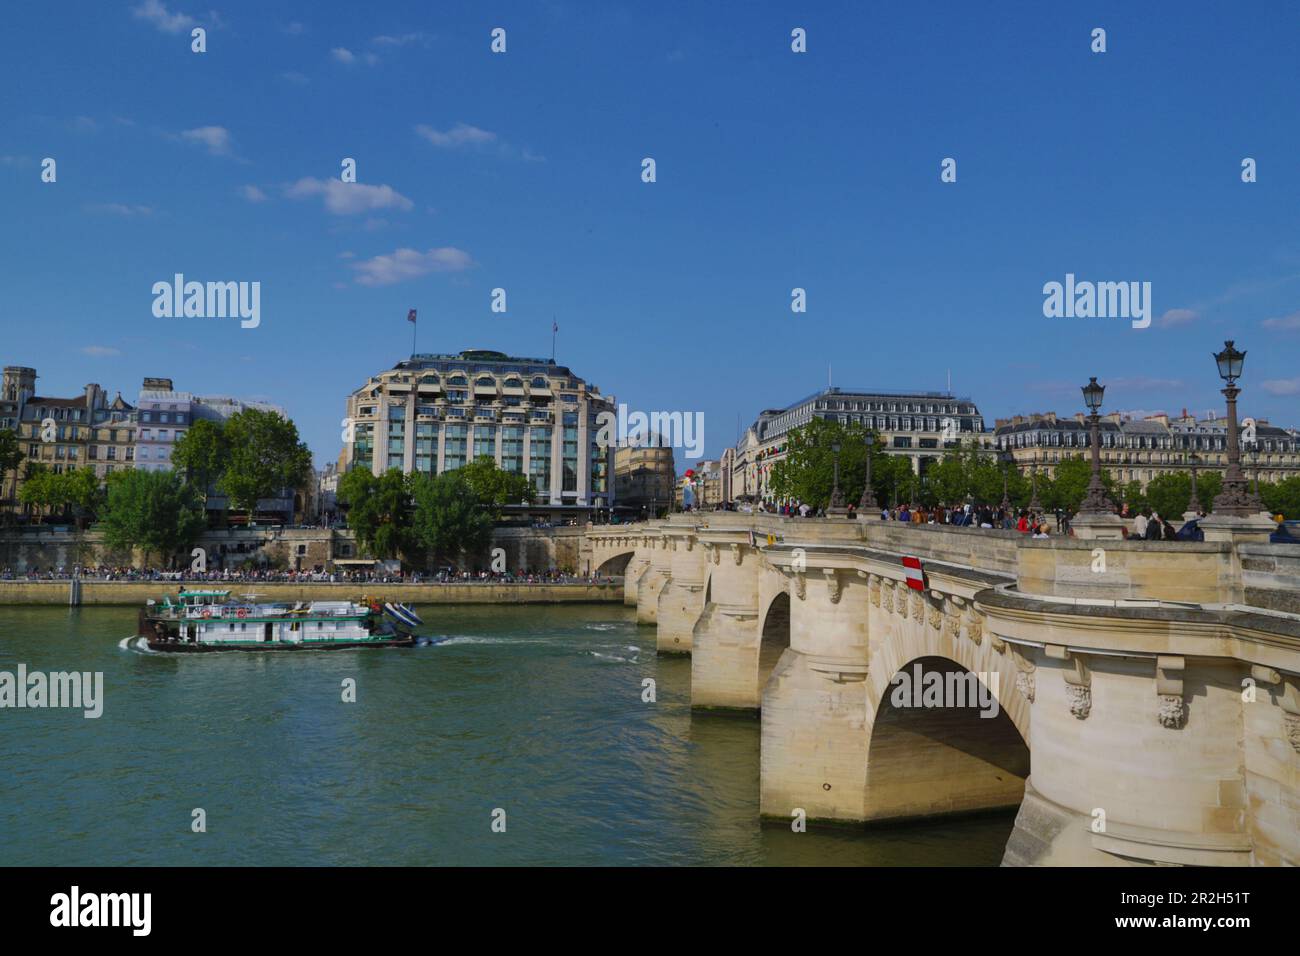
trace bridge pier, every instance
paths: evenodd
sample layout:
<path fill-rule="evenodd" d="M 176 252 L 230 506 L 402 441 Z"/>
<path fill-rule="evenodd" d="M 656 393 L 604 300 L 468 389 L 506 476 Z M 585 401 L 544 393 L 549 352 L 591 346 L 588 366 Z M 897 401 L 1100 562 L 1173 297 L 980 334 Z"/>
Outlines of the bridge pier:
<path fill-rule="evenodd" d="M 759 703 L 760 577 L 754 570 L 761 560 L 757 551 L 741 539 L 729 540 L 724 538 L 704 540 L 706 588 L 710 598 L 693 631 L 692 640 L 691 703 L 694 708 L 757 710 Z M 777 575 L 777 584 L 783 588 L 784 581 Z"/>
<path fill-rule="evenodd" d="M 809 821 L 860 822 L 866 818 L 865 791 L 871 710 L 868 681 L 868 646 L 866 628 L 868 589 L 865 580 L 853 571 L 835 567 L 804 569 L 800 560 L 787 551 L 767 558 L 789 578 L 789 644 L 763 687 L 760 768 L 760 811 L 763 816 L 788 820 L 801 809 Z"/>
<path fill-rule="evenodd" d="M 670 570 L 667 581 L 659 594 L 656 617 L 657 625 L 657 651 L 662 654 L 688 654 L 692 650 L 694 629 L 705 609 L 705 587 L 704 550 L 700 545 L 694 526 L 668 528 L 666 538 L 669 549 Z"/>
<path fill-rule="evenodd" d="M 647 551 L 647 566 L 638 579 L 636 589 L 637 623 L 657 624 L 659 597 L 671 574 L 671 554 L 666 537 L 661 533 L 647 533 L 643 538 Z"/>

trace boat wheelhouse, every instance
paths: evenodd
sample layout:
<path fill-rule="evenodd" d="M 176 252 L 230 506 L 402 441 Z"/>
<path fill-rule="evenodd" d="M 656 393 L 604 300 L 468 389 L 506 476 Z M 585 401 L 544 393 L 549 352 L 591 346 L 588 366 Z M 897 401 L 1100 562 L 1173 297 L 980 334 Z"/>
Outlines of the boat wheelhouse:
<path fill-rule="evenodd" d="M 180 590 L 174 599 L 166 595 L 160 605 L 151 599 L 141 612 L 139 634 L 147 639 L 150 649 L 173 652 L 220 650 L 322 649 L 373 646 L 410 646 L 415 640 L 403 622 L 386 619 L 380 601 L 320 601 L 289 603 L 254 603 L 250 594 L 242 601 L 232 599 L 230 590 Z"/>

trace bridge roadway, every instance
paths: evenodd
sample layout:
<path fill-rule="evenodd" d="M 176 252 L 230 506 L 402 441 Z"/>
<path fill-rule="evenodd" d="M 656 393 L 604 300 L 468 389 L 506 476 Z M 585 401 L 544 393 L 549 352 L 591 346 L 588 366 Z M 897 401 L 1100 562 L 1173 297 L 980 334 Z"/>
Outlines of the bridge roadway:
<path fill-rule="evenodd" d="M 801 809 L 811 822 L 862 823 L 1019 807 L 1003 863 L 1011 865 L 1300 865 L 1300 546 L 1271 545 L 1245 533 L 1203 543 L 1029 538 L 1007 531 L 708 512 L 639 525 L 588 528 L 593 569 L 625 576 L 624 601 L 636 607 L 639 622 L 656 625 L 659 652 L 691 654 L 693 708 L 761 711 L 761 813 L 787 821 Z M 942 682 L 946 696 L 901 695 L 894 688 L 915 677 Z M 921 558 L 925 588 L 908 588 L 903 555 Z M 961 687 L 982 689 L 984 706 L 961 706 Z"/>

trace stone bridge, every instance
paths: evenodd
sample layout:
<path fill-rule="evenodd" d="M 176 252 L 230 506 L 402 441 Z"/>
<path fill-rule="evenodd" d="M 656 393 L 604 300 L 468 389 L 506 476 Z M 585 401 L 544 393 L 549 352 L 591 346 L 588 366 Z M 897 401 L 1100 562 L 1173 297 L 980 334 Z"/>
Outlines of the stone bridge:
<path fill-rule="evenodd" d="M 1300 865 L 1300 548 L 1241 539 L 1199 543 L 1027 538 L 1014 532 L 859 521 L 713 513 L 630 526 L 587 529 L 593 568 L 624 576 L 624 596 L 643 623 L 656 625 L 659 652 L 691 654 L 693 708 L 755 710 L 761 714 L 761 813 L 787 821 L 801 809 L 812 822 L 867 823 L 1019 807 L 1003 863 L 1090 865 Z M 920 558 L 924 576 L 911 588 L 903 556 Z"/>

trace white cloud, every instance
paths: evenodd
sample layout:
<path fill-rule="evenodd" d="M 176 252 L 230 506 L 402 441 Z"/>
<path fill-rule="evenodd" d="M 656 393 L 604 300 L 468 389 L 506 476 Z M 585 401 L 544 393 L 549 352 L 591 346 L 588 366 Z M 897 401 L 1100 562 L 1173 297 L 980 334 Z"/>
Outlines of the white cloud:
<path fill-rule="evenodd" d="M 1276 330 L 1295 330 L 1300 329 L 1300 310 L 1288 315 L 1264 320 L 1262 324 L 1265 328 Z"/>
<path fill-rule="evenodd" d="M 248 201 L 256 203 L 267 201 L 268 197 L 260 188 L 255 185 L 243 185 L 238 191 L 241 196 Z"/>
<path fill-rule="evenodd" d="M 433 145 L 442 148 L 453 148 L 468 145 L 478 145 L 494 142 L 497 138 L 496 134 L 464 123 L 458 123 L 446 132 L 437 130 L 425 124 L 419 124 L 414 127 L 414 131 Z"/>
<path fill-rule="evenodd" d="M 170 12 L 160 0 L 145 0 L 140 4 L 132 8 L 132 13 L 135 18 L 149 22 L 161 32 L 176 34 L 190 29 L 199 22 L 187 14 Z"/>
<path fill-rule="evenodd" d="M 372 38 L 371 43 L 376 45 L 400 47 L 413 43 L 426 43 L 427 39 L 425 34 L 418 32 L 413 32 L 399 35 L 381 35 Z"/>
<path fill-rule="evenodd" d="M 301 35 L 305 30 L 304 26 L 301 22 L 295 21 L 285 24 L 282 28 L 282 32 L 288 35 L 294 36 Z"/>
<path fill-rule="evenodd" d="M 180 138 L 187 142 L 200 144 L 206 147 L 212 155 L 229 155 L 231 146 L 231 139 L 229 131 L 225 127 L 215 126 L 206 126 L 180 132 Z"/>
<path fill-rule="evenodd" d="M 332 58 L 338 62 L 349 65 L 353 64 L 356 60 L 356 56 L 349 49 L 341 47 L 331 49 L 330 54 Z"/>
<path fill-rule="evenodd" d="M 1300 377 L 1290 379 L 1284 379 L 1264 380 L 1260 386 L 1271 395 L 1287 396 L 1300 394 Z"/>
<path fill-rule="evenodd" d="M 84 209 L 88 212 L 123 216 L 150 215 L 153 211 L 152 207 L 145 205 L 134 205 L 118 203 L 97 203 L 85 205 Z"/>
<path fill-rule="evenodd" d="M 338 179 L 319 179 L 308 177 L 301 179 L 286 189 L 285 194 L 288 198 L 298 199 L 322 196 L 326 210 L 336 215 L 352 215 L 380 209 L 393 208 L 405 211 L 413 208 L 413 202 L 387 185 L 373 185 L 358 183 L 345 183 Z"/>
<path fill-rule="evenodd" d="M 281 78 L 290 83 L 295 85 L 302 86 L 308 85 L 309 79 L 306 75 L 295 71 L 288 71 L 280 74 Z"/>
<path fill-rule="evenodd" d="M 80 349 L 81 353 L 93 357 L 116 357 L 122 354 L 119 349 L 111 347 L 95 345 L 90 345 Z"/>
<path fill-rule="evenodd" d="M 1190 323 L 1199 318 L 1199 314 L 1194 310 L 1181 308 L 1167 310 L 1158 320 L 1158 325 L 1162 327 L 1173 327 Z"/>
<path fill-rule="evenodd" d="M 454 247 L 431 248 L 423 253 L 411 248 L 401 248 L 388 255 L 382 255 L 356 263 L 351 266 L 358 273 L 355 280 L 358 284 L 369 286 L 383 286 L 418 278 L 431 273 L 456 272 L 464 271 L 474 265 L 469 253 Z"/>
<path fill-rule="evenodd" d="M 1114 378 L 1104 383 L 1107 387 L 1114 386 L 1117 391 L 1121 389 L 1132 390 L 1172 390 L 1181 388 L 1183 384 L 1181 380 L 1177 379 L 1160 378 L 1143 376 Z"/>

